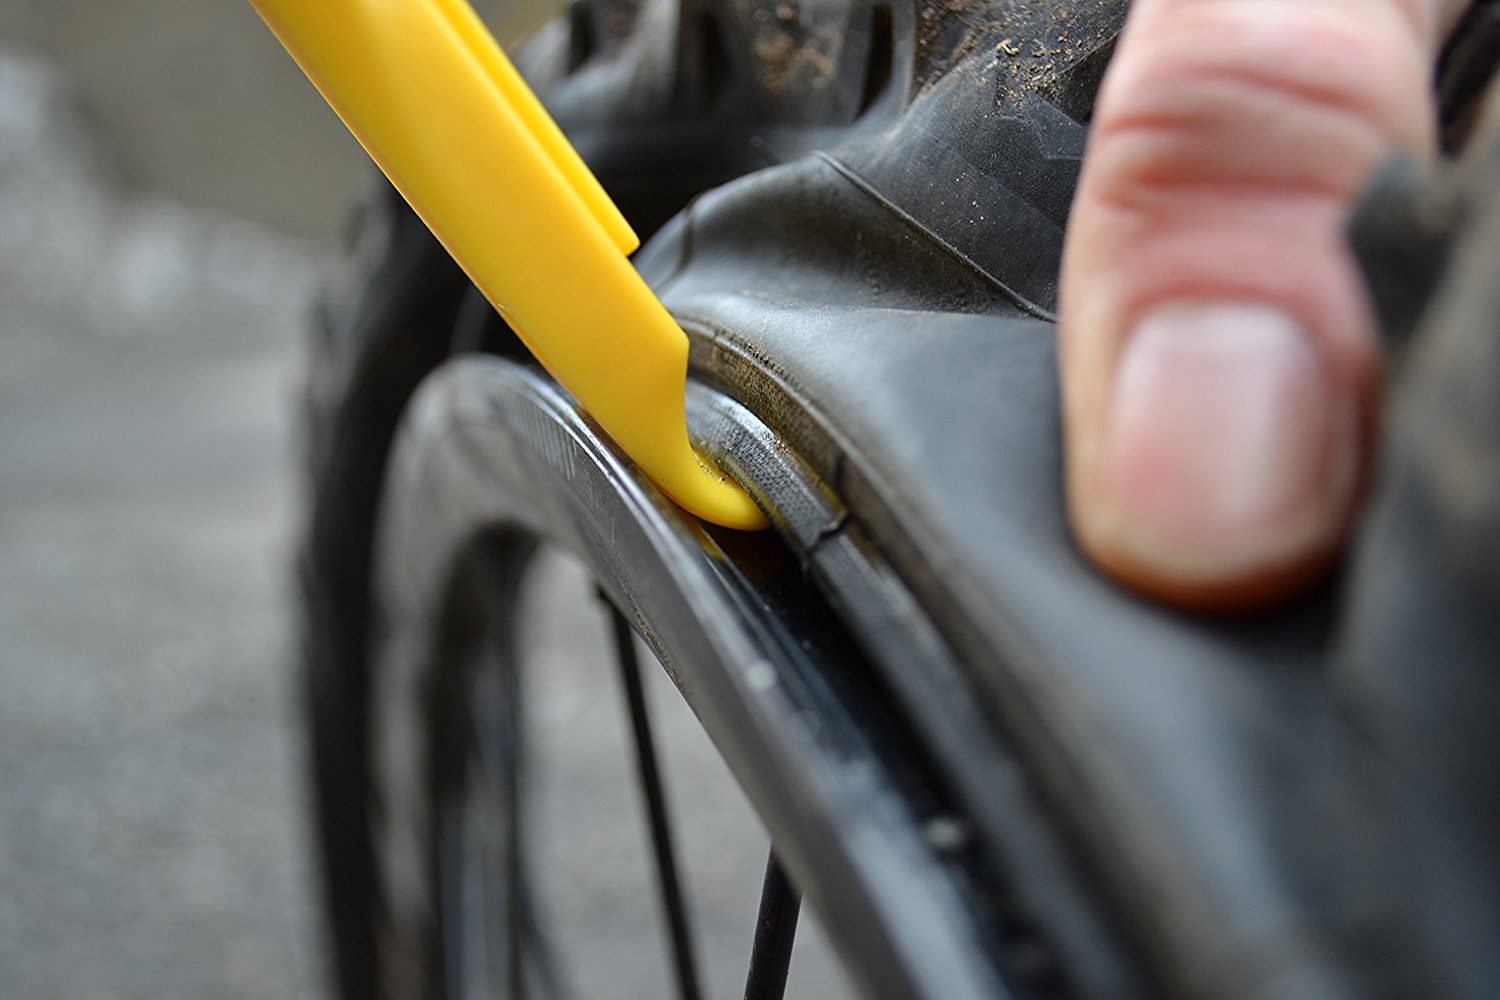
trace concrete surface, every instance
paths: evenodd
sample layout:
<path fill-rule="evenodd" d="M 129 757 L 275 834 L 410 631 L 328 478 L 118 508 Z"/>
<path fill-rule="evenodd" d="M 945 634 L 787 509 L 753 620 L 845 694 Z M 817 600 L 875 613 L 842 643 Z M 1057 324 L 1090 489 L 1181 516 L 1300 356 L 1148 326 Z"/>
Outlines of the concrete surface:
<path fill-rule="evenodd" d="M 231 219 L 192 213 L 168 202 L 116 195 L 60 81 L 38 62 L 0 55 L 0 983 L 0 995 L 31 1000 L 282 998 L 315 996 L 319 976 L 291 699 L 285 588 L 291 504 L 287 470 L 294 330 L 313 270 L 305 247 Z"/>
<path fill-rule="evenodd" d="M 188 204 L 219 209 L 303 236 L 330 242 L 339 231 L 351 185 L 368 172 L 365 156 L 244 0 L 3 0 L 0 4 L 0 41 L 45 55 L 74 82 L 80 105 L 110 151 L 120 178 L 133 189 L 165 193 Z M 491 0 L 478 3 L 502 39 L 513 40 L 557 10 L 559 0 Z"/>
<path fill-rule="evenodd" d="M 183 1000 L 315 998 L 324 994 L 325 950 L 317 927 L 293 667 L 290 553 L 295 508 L 293 422 L 300 320 L 318 268 L 315 246 L 153 195 L 124 194 L 60 74 L 36 59 L 0 51 L 0 996 L 42 1000 Z M 554 567 L 535 603 L 532 722 L 537 744 L 535 838 L 542 902 L 580 998 L 653 998 L 670 994 L 616 684 L 603 656 L 604 627 L 585 582 L 564 564 Z M 687 710 L 658 670 L 650 688 L 680 830 L 698 936 L 714 997 L 736 996 L 744 973 L 766 840 Z M 803 934 L 789 995 L 829 1000 L 845 993 L 815 926 Z"/>

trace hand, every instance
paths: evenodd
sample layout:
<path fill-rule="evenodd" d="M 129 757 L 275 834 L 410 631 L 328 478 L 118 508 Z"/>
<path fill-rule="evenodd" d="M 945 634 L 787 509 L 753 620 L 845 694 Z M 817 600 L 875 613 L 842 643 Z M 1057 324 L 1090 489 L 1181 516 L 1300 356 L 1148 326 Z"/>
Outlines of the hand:
<path fill-rule="evenodd" d="M 1242 609 L 1282 600 L 1324 574 L 1338 553 L 1359 503 L 1377 408 L 1379 362 L 1370 307 L 1341 232 L 1349 203 L 1377 163 L 1396 148 L 1428 154 L 1436 142 L 1431 78 L 1436 51 L 1468 0 L 1136 0 L 1101 94 L 1065 250 L 1061 296 L 1061 354 L 1070 513 L 1080 545 L 1106 570 L 1139 590 L 1180 605 L 1209 610 Z"/>

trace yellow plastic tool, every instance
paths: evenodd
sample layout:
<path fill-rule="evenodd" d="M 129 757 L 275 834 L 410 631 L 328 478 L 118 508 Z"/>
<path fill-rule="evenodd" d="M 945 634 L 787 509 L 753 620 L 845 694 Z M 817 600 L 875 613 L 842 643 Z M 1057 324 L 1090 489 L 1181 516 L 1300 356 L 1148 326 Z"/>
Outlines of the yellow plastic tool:
<path fill-rule="evenodd" d="M 686 432 L 685 397 L 687 338 L 627 260 L 640 241 L 465 0 L 250 0 L 262 17 L 395 186 L 544 366 L 567 388 L 631 458 L 681 506 L 706 520 L 743 530 L 764 527 L 765 519 L 747 495 L 693 451 Z"/>

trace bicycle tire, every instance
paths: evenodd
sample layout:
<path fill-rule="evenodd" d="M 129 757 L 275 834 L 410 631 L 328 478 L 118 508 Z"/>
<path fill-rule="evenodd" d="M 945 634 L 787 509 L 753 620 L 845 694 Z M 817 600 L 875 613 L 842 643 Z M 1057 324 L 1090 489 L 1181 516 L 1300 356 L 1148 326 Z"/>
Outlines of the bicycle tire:
<path fill-rule="evenodd" d="M 881 894 L 846 843 L 840 860 L 811 861 L 811 830 L 784 819 L 815 763 L 766 788 L 723 708 L 700 708 L 820 908 L 872 995 L 1034 994 L 1232 996 L 1407 995 L 1434 979 L 1430 941 L 1397 931 L 1409 917 L 1403 881 L 1384 876 L 1405 843 L 1373 821 L 1402 770 L 1377 763 L 1390 747 L 1366 744 L 1363 721 L 1380 718 L 1392 696 L 1362 674 L 1383 658 L 1338 630 L 1360 604 L 1330 588 L 1280 615 L 1249 623 L 1191 622 L 1141 604 L 1094 577 L 1073 551 L 1061 515 L 1050 318 L 1058 247 L 1092 93 L 1124 5 L 1086 2 L 948 5 L 893 12 L 878 5 L 818 13 L 854 26 L 868 57 L 888 30 L 893 76 L 909 71 L 914 90 L 891 98 L 886 74 L 865 67 L 837 77 L 817 114 L 779 92 L 768 110 L 707 72 L 700 53 L 726 46 L 723 27 L 697 20 L 671 44 L 637 49 L 637 66 L 682 56 L 695 109 L 724 112 L 701 156 L 655 185 L 641 176 L 704 140 L 702 115 L 676 130 L 642 131 L 639 94 L 588 68 L 602 49 L 623 52 L 636 20 L 603 3 L 582 8 L 523 59 L 612 190 L 637 190 L 648 219 L 663 220 L 703 187 L 749 171 L 770 149 L 789 162 L 696 199 L 647 246 L 638 264 L 691 335 L 695 432 L 769 510 L 783 545 L 807 575 L 823 629 L 842 630 L 885 724 L 969 842 L 921 871 L 964 903 L 947 913 L 954 947 L 981 941 L 946 979 L 911 956 L 900 923 L 867 902 Z M 443 359 L 450 337 L 439 332 L 382 411 L 403 413 L 403 457 L 389 482 L 381 477 L 395 419 L 360 442 L 360 512 L 350 543 L 369 557 L 378 497 L 416 536 L 445 522 L 410 493 L 447 434 L 495 435 L 511 444 L 467 449 L 435 495 L 496 503 L 504 483 L 474 489 L 474 471 L 514 468 L 528 441 L 542 461 L 581 447 L 585 468 L 610 470 L 592 495 L 575 480 L 554 500 L 613 498 L 683 552 L 719 548 L 716 565 L 736 565 L 725 539 L 685 526 L 554 391 L 508 363 L 457 359 L 437 373 L 409 409 L 410 387 Z M 370 758 L 364 688 L 377 667 L 365 647 L 312 668 L 347 675 L 334 697 L 314 686 L 314 728 L 363 749 L 325 754 L 324 827 L 331 880 L 346 998 L 374 996 L 392 952 L 370 831 L 370 782 L 390 780 Z M 539 535 L 582 549 L 660 654 L 681 663 L 664 626 L 700 628 L 718 612 L 681 613 L 628 600 L 645 586 L 611 561 L 592 516 L 550 522 L 536 497 L 497 513 Z M 480 504 L 467 526 L 439 545 L 388 543 L 428 569 L 392 621 L 417 628 L 469 558 L 453 538 L 489 538 L 498 514 Z M 986 75 L 975 52 L 1057 35 L 1059 17 L 1088 23 L 1072 61 L 1047 73 Z M 414 917 L 395 953 L 418 971 L 389 979 L 420 995 L 433 988 L 430 925 Z M 330 584 L 338 557 L 310 572 L 312 596 L 349 585 L 361 603 L 340 627 L 369 636 L 370 576 Z M 1376 551 L 1412 530 L 1407 523 L 1377 525 L 1357 552 Z M 460 339 L 506 353 L 503 330 L 472 324 Z M 429 330 L 455 323 L 464 294 L 451 286 Z M 981 200 L 1006 212 L 1009 240 L 968 209 Z M 747 668 L 733 656 L 707 659 L 721 687 Z M 1481 913 L 1496 897 L 1481 878 L 1465 898 Z M 907 814 L 923 816 L 914 788 L 891 781 Z M 739 591 L 738 622 L 756 620 L 752 587 Z M 531 417 L 497 402 L 497 385 L 531 405 Z M 341 487 L 319 489 L 321 508 L 337 518 Z M 1483 663 L 1485 644 L 1475 639 L 1454 662 Z M 1477 983 L 1486 964 L 1471 950 L 1460 962 Z M 932 173 L 955 178 L 951 190 L 922 190 Z M 406 792 L 402 810 L 421 817 L 420 795 Z M 742 715 L 756 695 L 735 689 Z"/>
<path fill-rule="evenodd" d="M 463 297 L 450 264 L 388 191 L 382 193 L 354 232 L 351 274 L 335 285 L 314 362 L 311 401 L 313 509 L 304 563 L 309 698 L 326 888 L 339 955 L 339 977 L 346 997 L 375 995 L 373 864 L 364 818 L 369 813 L 368 704 L 369 562 L 374 514 L 394 422 L 416 381 L 442 357 Z M 708 60 L 724 48 L 724 27 L 712 12 L 694 12 L 672 42 L 670 25 L 638 22 L 633 4 L 582 4 L 534 40 L 518 60 L 644 236 L 704 188 L 847 134 L 881 129 L 900 112 L 906 97 L 898 69 L 917 61 L 915 11 L 850 10 L 841 31 L 854 57 L 807 107 L 809 92 L 780 78 L 769 91 L 765 80 L 727 79 Z M 624 89 L 588 69 L 644 32 L 658 41 L 633 49 L 644 67 Z M 952 59 L 942 45 L 929 45 L 922 72 L 933 76 Z M 793 35 L 804 50 L 815 44 L 777 10 L 772 34 Z M 1060 190 L 1070 168 L 1066 158 L 1037 180 Z M 478 335 L 492 347 L 514 351 L 513 343 L 491 333 Z M 957 20 L 958 10 L 944 10 L 929 29 Z M 1106 42 L 1111 27 L 1107 16 L 1091 32 Z M 1056 253 L 1061 224 L 1045 223 Z M 656 80 L 670 79 L 665 106 Z M 1046 199 L 1057 216 L 1056 193 Z M 425 310 L 414 302 L 427 295 Z"/>

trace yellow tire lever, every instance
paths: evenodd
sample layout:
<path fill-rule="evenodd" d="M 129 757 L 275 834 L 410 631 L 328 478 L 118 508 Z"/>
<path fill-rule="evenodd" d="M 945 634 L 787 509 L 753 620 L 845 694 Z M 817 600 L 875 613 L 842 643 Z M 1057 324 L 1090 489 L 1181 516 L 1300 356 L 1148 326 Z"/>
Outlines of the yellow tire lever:
<path fill-rule="evenodd" d="M 707 520 L 740 530 L 764 527 L 766 521 L 750 497 L 693 451 L 687 436 L 685 409 L 688 339 L 627 259 L 640 241 L 465 0 L 250 0 L 256 9 L 361 144 L 527 347 L 640 468 L 683 508 Z"/>

